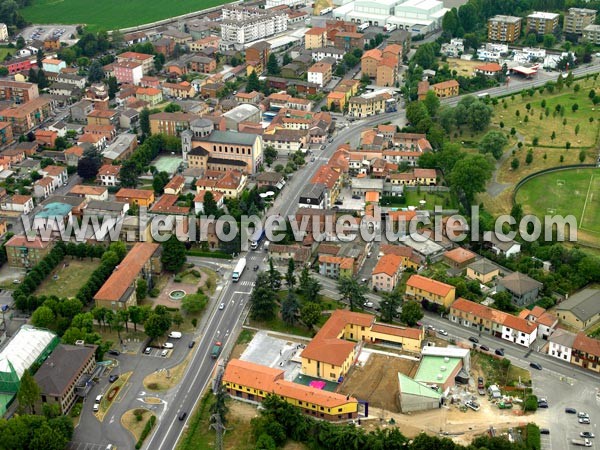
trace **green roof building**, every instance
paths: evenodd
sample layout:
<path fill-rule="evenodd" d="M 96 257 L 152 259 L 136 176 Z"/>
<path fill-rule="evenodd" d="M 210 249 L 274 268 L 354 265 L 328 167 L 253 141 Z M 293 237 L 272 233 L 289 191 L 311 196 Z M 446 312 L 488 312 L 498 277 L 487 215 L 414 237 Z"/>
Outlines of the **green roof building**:
<path fill-rule="evenodd" d="M 435 390 L 398 372 L 400 409 L 402 413 L 406 413 L 439 408 L 441 404 L 442 394 L 437 390 Z"/>

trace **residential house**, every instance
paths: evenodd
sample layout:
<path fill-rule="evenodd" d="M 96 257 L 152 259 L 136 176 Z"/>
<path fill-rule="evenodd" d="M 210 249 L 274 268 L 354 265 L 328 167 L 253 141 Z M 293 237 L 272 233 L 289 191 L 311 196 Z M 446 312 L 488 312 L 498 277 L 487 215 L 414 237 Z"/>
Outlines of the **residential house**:
<path fill-rule="evenodd" d="M 379 290 L 377 291 L 389 292 L 393 291 L 396 287 L 400 279 L 402 267 L 403 258 L 393 254 L 388 254 L 382 256 L 378 261 L 374 269 L 373 268 L 371 279 L 373 288 Z"/>
<path fill-rule="evenodd" d="M 99 169 L 97 176 L 97 181 L 103 186 L 108 186 L 106 187 L 115 186 L 119 186 L 120 182 L 119 174 L 121 166 L 106 164 Z"/>
<path fill-rule="evenodd" d="M 549 336 L 548 341 L 547 354 L 564 361 L 571 362 L 572 356 L 573 345 L 577 335 L 566 330 L 560 328 L 557 329 Z"/>
<path fill-rule="evenodd" d="M 115 200 L 119 202 L 128 203 L 132 206 L 137 205 L 137 206 L 150 207 L 155 200 L 154 191 L 150 190 L 139 189 L 125 188 L 121 188 L 115 195 Z"/>
<path fill-rule="evenodd" d="M 311 52 L 312 59 L 318 62 L 326 58 L 328 59 L 332 59 L 338 62 L 342 61 L 345 53 L 343 50 L 338 49 L 334 47 L 322 47 L 318 48 L 313 48 Z"/>
<path fill-rule="evenodd" d="M 219 48 L 220 41 L 220 37 L 216 36 L 208 36 L 203 38 L 192 41 L 188 46 L 191 53 L 197 53 L 202 51 L 208 48 Z"/>
<path fill-rule="evenodd" d="M 339 195 L 342 185 L 342 178 L 339 172 L 338 172 L 326 165 L 322 165 L 317 171 L 310 181 L 310 184 L 321 184 L 325 186 L 325 195 L 324 204 L 325 208 L 329 208 L 333 206 Z"/>
<path fill-rule="evenodd" d="M 514 43 L 520 37 L 521 25 L 521 18 L 515 16 L 497 15 L 488 19 L 487 27 L 488 31 L 488 40 L 494 42 L 499 42 Z"/>
<path fill-rule="evenodd" d="M 66 68 L 66 62 L 58 59 L 51 58 L 47 58 L 42 60 L 43 70 L 46 72 L 60 73 L 62 69 Z"/>
<path fill-rule="evenodd" d="M 472 328 L 481 333 L 485 333 L 514 343 L 529 348 L 536 339 L 538 329 L 536 324 L 526 320 L 492 308 L 467 300 L 463 298 L 459 298 L 451 305 L 448 317 L 450 321 L 466 327 Z"/>
<path fill-rule="evenodd" d="M 352 32 L 339 32 L 335 34 L 334 43 L 334 47 L 343 50 L 347 52 L 351 51 L 356 48 L 363 49 L 364 47 L 364 41 L 362 33 Z"/>
<path fill-rule="evenodd" d="M 198 194 L 203 191 L 219 192 L 226 198 L 238 198 L 247 183 L 247 177 L 243 172 L 234 170 L 223 172 L 206 171 L 203 177 L 197 180 L 195 185 Z"/>
<path fill-rule="evenodd" d="M 308 82 L 314 83 L 323 88 L 331 81 L 332 75 L 332 65 L 328 63 L 323 62 L 319 62 L 312 65 L 308 70 Z"/>
<path fill-rule="evenodd" d="M 122 161 L 128 158 L 138 146 L 137 141 L 137 135 L 129 133 L 121 133 L 107 147 L 102 150 L 102 154 L 103 162 L 108 164 L 118 160 L 118 161 Z"/>
<path fill-rule="evenodd" d="M 271 243 L 268 248 L 269 256 L 272 259 L 280 263 L 286 263 L 291 259 L 293 259 L 297 267 L 302 267 L 310 263 L 312 253 L 310 247 L 299 245 L 286 245 Z"/>
<path fill-rule="evenodd" d="M 39 173 L 45 176 L 50 177 L 54 180 L 57 188 L 66 184 L 68 179 L 68 172 L 66 167 L 62 166 L 53 165 L 49 165 L 44 168 L 39 170 Z"/>
<path fill-rule="evenodd" d="M 181 206 L 177 205 L 178 199 L 179 201 L 179 196 L 174 194 L 165 194 L 160 197 L 160 199 L 150 208 L 149 212 L 155 214 L 161 214 L 177 216 L 187 216 L 190 211 L 190 206 Z M 187 228 L 187 223 L 184 222 L 183 226 Z"/>
<path fill-rule="evenodd" d="M 16 104 L 22 104 L 39 97 L 38 85 L 34 83 L 20 82 L 2 79 L 4 80 L 0 80 L 0 99 L 9 101 Z"/>
<path fill-rule="evenodd" d="M 556 313 L 561 321 L 579 330 L 585 330 L 600 320 L 600 289 L 591 288 L 587 288 L 574 294 L 569 298 L 559 303 L 556 307 Z"/>
<path fill-rule="evenodd" d="M 591 43 L 596 45 L 600 45 L 600 25 L 590 24 L 584 28 L 583 33 L 583 41 Z"/>
<path fill-rule="evenodd" d="M 122 62 L 118 62 L 113 64 L 114 76 L 119 84 L 126 84 L 139 85 L 143 76 L 144 76 L 143 65 L 140 61 L 124 61 Z"/>
<path fill-rule="evenodd" d="M 195 96 L 195 90 L 189 82 L 185 81 L 180 83 L 163 83 L 162 87 L 164 94 L 173 97 L 185 99 L 191 98 Z"/>
<path fill-rule="evenodd" d="M 0 153 L 0 164 L 5 168 L 9 168 L 13 165 L 19 163 L 25 159 L 25 154 L 23 150 L 17 147 L 11 148 L 5 150 Z"/>
<path fill-rule="evenodd" d="M 82 185 L 76 185 L 69 191 L 68 195 L 73 196 L 84 198 L 88 201 L 94 200 L 101 201 L 108 201 L 108 189 L 105 187 Z"/>
<path fill-rule="evenodd" d="M 23 104 L 10 107 L 0 111 L 0 121 L 10 123 L 14 134 L 19 135 L 26 134 L 34 128 L 40 125 L 49 118 L 53 111 L 53 100 L 46 97 L 38 97 Z"/>
<path fill-rule="evenodd" d="M 519 317 L 527 320 L 528 321 L 536 323 L 538 327 L 538 336 L 545 340 L 547 340 L 553 333 L 558 324 L 558 317 L 553 314 L 549 313 L 543 308 L 536 305 L 532 310 L 524 309 L 519 313 Z"/>
<path fill-rule="evenodd" d="M 28 195 L 21 195 L 15 194 L 15 195 L 4 197 L 0 201 L 0 210 L 4 211 L 21 213 L 26 215 L 33 211 L 34 205 L 32 197 Z"/>
<path fill-rule="evenodd" d="M 28 237 L 24 235 L 13 235 L 4 245 L 6 251 L 9 266 L 23 268 L 31 268 L 38 264 L 49 252 L 53 246 L 53 241 L 43 240 L 38 236 L 33 237 Z"/>
<path fill-rule="evenodd" d="M 501 255 L 507 257 L 519 254 L 521 250 L 521 245 L 507 236 L 499 233 L 494 232 L 490 232 L 487 236 L 484 236 L 484 245 L 492 250 L 496 255 Z"/>
<path fill-rule="evenodd" d="M 600 372 L 600 341 L 594 338 L 587 336 L 584 332 L 579 332 L 574 340 L 571 359 L 571 363 L 596 372 Z"/>
<path fill-rule="evenodd" d="M 431 87 L 436 95 L 440 98 L 445 98 L 457 96 L 459 95 L 459 82 L 453 79 L 446 81 L 442 82 L 432 85 Z"/>
<path fill-rule="evenodd" d="M 175 175 L 167 184 L 164 188 L 164 193 L 166 194 L 177 195 L 181 194 L 185 186 L 185 177 L 179 175 Z"/>
<path fill-rule="evenodd" d="M 83 216 L 98 217 L 107 217 L 119 220 L 123 219 L 129 209 L 129 203 L 124 203 L 109 201 L 102 201 L 92 200 L 88 202 L 83 211 Z"/>
<path fill-rule="evenodd" d="M 112 125 L 117 126 L 119 121 L 119 112 L 115 110 L 101 109 L 93 109 L 87 116 L 87 125 Z"/>
<path fill-rule="evenodd" d="M 82 100 L 70 106 L 69 108 L 72 120 L 76 122 L 84 122 L 87 120 L 87 116 L 94 110 L 93 102 L 85 100 Z"/>
<path fill-rule="evenodd" d="M 417 271 L 420 265 L 420 260 L 419 262 L 418 256 L 414 255 L 413 250 L 409 247 L 397 245 L 389 244 L 380 244 L 380 256 L 392 254 L 401 258 L 401 266 L 402 270 L 411 269 Z"/>
<path fill-rule="evenodd" d="M 327 188 L 324 184 L 320 183 L 311 183 L 306 185 L 300 193 L 298 204 L 298 208 L 321 209 L 326 209 L 326 194 Z"/>
<path fill-rule="evenodd" d="M 558 30 L 560 14 L 541 11 L 535 11 L 527 16 L 526 35 L 532 32 L 540 35 L 553 34 Z"/>
<path fill-rule="evenodd" d="M 470 251 L 461 247 L 454 248 L 456 249 L 448 251 L 444 254 L 444 260 L 450 267 L 456 271 L 462 271 L 477 258 L 477 254 Z"/>
<path fill-rule="evenodd" d="M 196 215 L 200 214 L 204 214 L 204 200 L 205 196 L 208 191 L 204 190 L 198 190 L 194 198 L 194 211 Z M 224 202 L 224 196 L 221 192 L 215 191 L 210 191 L 216 204 L 219 209 L 223 208 Z"/>
<path fill-rule="evenodd" d="M 55 131 L 38 129 L 34 132 L 35 140 L 39 142 L 41 146 L 54 147 L 56 139 L 58 138 L 58 133 Z"/>
<path fill-rule="evenodd" d="M 215 71 L 217 67 L 217 63 L 215 59 L 210 57 L 202 56 L 197 55 L 189 58 L 188 63 L 191 70 L 195 72 L 208 74 Z"/>
<path fill-rule="evenodd" d="M 141 63 L 144 76 L 145 75 L 154 70 L 154 55 L 128 51 L 123 53 L 116 55 L 116 59 L 117 63 L 128 62 L 132 62 Z"/>
<path fill-rule="evenodd" d="M 434 303 L 448 309 L 455 299 L 455 287 L 420 275 L 413 275 L 407 280 L 406 289 L 406 294 L 407 298 L 413 299 L 419 302 L 425 300 L 431 303 Z"/>
<path fill-rule="evenodd" d="M 256 175 L 255 180 L 258 188 L 269 187 L 275 187 L 280 190 L 285 184 L 285 176 L 280 173 L 272 171 L 266 171 L 260 173 Z"/>
<path fill-rule="evenodd" d="M 136 92 L 136 98 L 143 101 L 147 102 L 151 106 L 155 106 L 163 101 L 162 91 L 160 89 L 152 88 L 138 88 Z"/>
<path fill-rule="evenodd" d="M 498 63 L 494 62 L 490 62 L 483 65 L 477 66 L 475 67 L 474 72 L 476 74 L 481 74 L 485 76 L 496 76 L 502 73 L 502 67 Z"/>
<path fill-rule="evenodd" d="M 500 271 L 499 267 L 484 257 L 480 259 L 471 263 L 467 266 L 467 270 L 466 274 L 467 278 L 478 281 L 483 284 L 490 283 L 500 275 Z"/>
<path fill-rule="evenodd" d="M 326 47 L 327 43 L 327 28 L 313 27 L 308 29 L 304 36 L 304 41 L 305 49 L 309 50 L 312 49 L 316 49 Z"/>
<path fill-rule="evenodd" d="M 79 393 L 85 392 L 86 385 L 90 380 L 96 366 L 95 352 L 97 347 L 93 345 L 71 345 L 59 344 L 35 372 L 34 379 L 40 391 L 40 399 L 38 403 L 58 406 L 60 414 L 66 415 L 80 397 Z"/>
<path fill-rule="evenodd" d="M 154 276 L 160 273 L 162 269 L 160 261 L 160 244 L 144 242 L 142 243 L 136 243 L 116 269 L 113 272 L 94 297 L 96 307 L 104 307 L 113 311 L 124 310 L 137 304 L 136 288 L 139 279 L 144 279 L 151 290 L 154 284 Z"/>
<path fill-rule="evenodd" d="M 589 25 L 595 23 L 597 10 L 581 8 L 570 8 L 564 18 L 563 31 L 567 35 L 583 36 L 583 30 Z"/>
<path fill-rule="evenodd" d="M 246 48 L 245 53 L 246 58 L 246 62 L 252 65 L 256 71 L 259 76 L 266 70 L 268 60 L 270 54 L 271 44 L 266 41 L 258 41 Z"/>
<path fill-rule="evenodd" d="M 543 286 L 543 284 L 519 272 L 515 272 L 500 279 L 497 286 L 497 292 L 507 291 L 511 294 L 513 303 L 521 307 L 534 302 L 537 298 L 539 293 Z"/>
<path fill-rule="evenodd" d="M 348 113 L 351 117 L 358 118 L 362 118 L 386 112 L 386 102 L 393 98 L 390 93 L 385 92 L 379 93 L 375 92 L 370 94 L 365 94 L 361 96 L 350 97 L 348 104 Z"/>

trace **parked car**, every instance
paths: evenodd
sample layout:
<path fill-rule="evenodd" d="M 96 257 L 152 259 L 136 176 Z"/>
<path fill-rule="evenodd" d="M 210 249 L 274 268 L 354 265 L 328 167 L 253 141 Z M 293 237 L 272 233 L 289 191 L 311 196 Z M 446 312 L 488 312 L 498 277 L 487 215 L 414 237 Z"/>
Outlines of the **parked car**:
<path fill-rule="evenodd" d="M 546 428 L 541 428 L 540 430 L 540 434 L 548 435 L 550 434 L 550 430 Z"/>
<path fill-rule="evenodd" d="M 115 375 L 110 375 L 109 377 L 109 381 L 110 383 L 114 383 L 117 379 L 118 381 L 119 375 L 113 374 Z"/>
<path fill-rule="evenodd" d="M 484 345 L 481 345 L 480 348 L 482 351 L 488 351 L 490 350 L 488 346 Z"/>
<path fill-rule="evenodd" d="M 362 305 L 367 308 L 372 308 L 374 306 L 373 302 L 369 301 L 366 302 Z"/>
<path fill-rule="evenodd" d="M 466 406 L 474 410 L 474 411 L 478 411 L 480 409 L 480 405 L 476 402 L 472 400 L 465 402 L 465 404 Z"/>
<path fill-rule="evenodd" d="M 189 348 L 193 348 L 195 344 L 195 341 L 190 341 L 188 345 Z"/>
<path fill-rule="evenodd" d="M 169 338 L 178 339 L 180 339 L 182 337 L 182 333 L 181 332 L 173 331 L 169 333 Z"/>
<path fill-rule="evenodd" d="M 590 418 L 588 413 L 582 411 L 577 414 L 578 418 L 588 418 L 588 419 Z"/>
<path fill-rule="evenodd" d="M 148 355 L 150 354 L 152 349 L 150 348 L 152 347 L 146 347 L 144 351 L 144 354 Z"/>
<path fill-rule="evenodd" d="M 161 357 L 167 357 L 168 355 L 168 350 L 166 349 L 161 352 Z"/>
<path fill-rule="evenodd" d="M 579 418 L 578 421 L 581 424 L 590 424 L 591 422 L 589 418 Z"/>
<path fill-rule="evenodd" d="M 438 330 L 438 332 L 439 334 L 444 336 L 448 336 L 448 332 L 442 329 Z"/>
<path fill-rule="evenodd" d="M 495 354 L 500 356 L 504 356 L 504 349 L 502 348 L 500 348 L 495 350 Z"/>
<path fill-rule="evenodd" d="M 538 363 L 534 362 L 531 362 L 530 365 L 530 367 L 535 368 L 537 370 L 542 370 L 542 366 Z"/>
<path fill-rule="evenodd" d="M 120 352 L 119 351 L 114 349 L 110 349 L 109 351 L 108 349 L 108 353 L 111 355 L 118 356 L 120 355 Z"/>
<path fill-rule="evenodd" d="M 591 432 L 587 431 L 584 431 L 580 432 L 580 437 L 587 438 L 595 438 L 595 434 Z"/>
<path fill-rule="evenodd" d="M 99 405 L 100 407 L 99 403 L 95 403 L 93 406 L 93 412 L 98 412 L 99 410 Z"/>
<path fill-rule="evenodd" d="M 472 336 L 468 338 L 468 340 L 474 343 L 478 343 L 479 342 L 477 338 L 473 336 Z"/>
<path fill-rule="evenodd" d="M 165 342 L 167 343 L 164 343 L 162 347 L 165 349 L 172 349 L 174 348 L 174 344 L 169 342 Z"/>
<path fill-rule="evenodd" d="M 538 401 L 538 408 L 548 408 L 548 403 L 545 401 Z"/>
<path fill-rule="evenodd" d="M 576 409 L 568 407 L 566 408 L 565 409 L 565 413 L 572 414 L 577 414 L 577 413 Z"/>

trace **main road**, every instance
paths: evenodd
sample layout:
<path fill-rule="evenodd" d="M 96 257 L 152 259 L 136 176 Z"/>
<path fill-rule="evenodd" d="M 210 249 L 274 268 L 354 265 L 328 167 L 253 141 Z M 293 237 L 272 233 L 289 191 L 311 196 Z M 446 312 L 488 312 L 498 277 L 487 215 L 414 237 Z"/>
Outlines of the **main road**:
<path fill-rule="evenodd" d="M 241 320 L 244 316 L 257 273 L 253 269 L 257 265 L 264 270 L 267 254 L 261 250 L 246 252 L 247 266 L 239 282 L 233 283 L 230 279 L 225 282 L 217 303 L 212 309 L 210 317 L 195 348 L 193 357 L 169 404 L 160 417 L 157 427 L 143 447 L 149 449 L 174 449 L 185 428 L 196 403 L 211 381 L 216 368 L 216 361 L 210 357 L 210 351 L 215 341 L 220 341 L 226 349 L 231 347 Z M 300 194 L 311 178 L 341 144 L 355 140 L 360 132 L 379 124 L 403 117 L 404 111 L 391 114 L 385 114 L 356 121 L 350 126 L 336 131 L 331 142 L 327 144 L 324 150 L 315 152 L 315 161 L 310 161 L 291 178 L 269 212 L 287 216 L 295 212 Z M 187 419 L 181 422 L 178 418 L 183 411 L 187 413 Z M 226 305 L 222 311 L 217 308 L 217 304 L 222 302 Z"/>

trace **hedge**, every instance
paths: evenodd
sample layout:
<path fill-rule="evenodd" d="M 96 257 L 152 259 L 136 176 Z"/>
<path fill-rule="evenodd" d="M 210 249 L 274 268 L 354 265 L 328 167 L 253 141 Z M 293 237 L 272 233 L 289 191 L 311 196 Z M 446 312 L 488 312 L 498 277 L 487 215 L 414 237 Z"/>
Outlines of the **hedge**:
<path fill-rule="evenodd" d="M 221 252 L 208 252 L 196 250 L 189 250 L 185 253 L 190 256 L 203 257 L 216 258 L 223 259 L 227 259 L 232 260 L 232 255 Z"/>
<path fill-rule="evenodd" d="M 156 416 L 152 415 L 147 422 L 141 434 L 140 438 L 136 444 L 134 448 L 139 449 L 142 447 L 143 443 L 146 438 L 150 433 L 156 421 Z"/>

